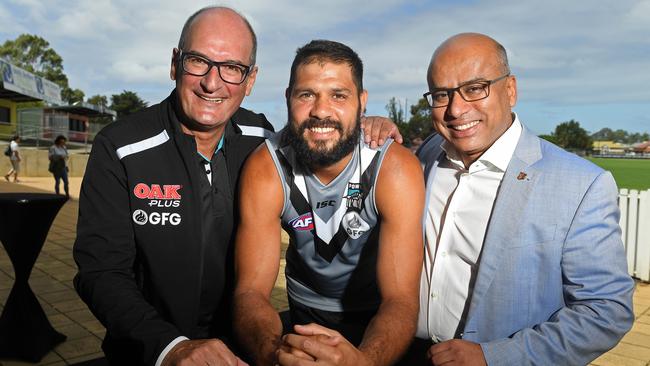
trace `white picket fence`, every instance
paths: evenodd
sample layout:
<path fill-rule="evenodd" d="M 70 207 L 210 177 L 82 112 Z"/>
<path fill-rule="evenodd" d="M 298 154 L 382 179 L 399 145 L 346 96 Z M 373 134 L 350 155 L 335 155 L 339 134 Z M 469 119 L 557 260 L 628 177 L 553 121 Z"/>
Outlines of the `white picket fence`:
<path fill-rule="evenodd" d="M 650 190 L 642 191 L 624 189 L 620 189 L 619 194 L 619 207 L 621 212 L 620 223 L 622 231 L 622 236 L 628 263 L 628 274 L 643 281 L 650 281 Z"/>

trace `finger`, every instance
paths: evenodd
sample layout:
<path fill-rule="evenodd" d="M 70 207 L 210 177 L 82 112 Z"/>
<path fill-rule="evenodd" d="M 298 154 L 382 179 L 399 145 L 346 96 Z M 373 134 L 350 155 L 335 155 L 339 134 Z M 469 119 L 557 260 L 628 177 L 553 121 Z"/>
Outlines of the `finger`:
<path fill-rule="evenodd" d="M 315 337 L 317 341 L 330 346 L 335 346 L 339 344 L 344 340 L 343 336 L 336 336 L 319 335 L 315 335 L 310 337 Z"/>
<path fill-rule="evenodd" d="M 301 350 L 290 346 L 285 343 L 282 343 L 278 348 L 284 352 L 290 353 L 299 358 L 300 358 L 311 360 L 315 360 L 311 356 L 305 353 Z"/>
<path fill-rule="evenodd" d="M 360 126 L 364 139 L 364 141 L 367 145 L 370 141 L 370 129 L 368 126 L 367 118 L 363 115 L 360 120 Z"/>
<path fill-rule="evenodd" d="M 381 132 L 384 127 L 385 123 L 384 119 L 380 119 L 372 117 L 372 121 L 373 119 L 371 134 L 371 141 L 375 142 L 379 142 L 379 141 L 381 137 Z"/>
<path fill-rule="evenodd" d="M 283 346 L 284 346 L 290 349 L 291 348 L 303 349 L 303 345 L 304 341 L 308 339 L 309 336 L 306 336 L 294 334 L 289 333 L 282 337 Z"/>
<path fill-rule="evenodd" d="M 434 366 L 438 366 L 449 365 L 454 364 L 455 359 L 453 355 L 449 352 L 446 352 L 438 354 L 431 358 L 432 363 Z"/>
<path fill-rule="evenodd" d="M 295 325 L 294 328 L 297 334 L 304 335 L 316 335 L 320 334 L 330 336 L 330 337 L 341 336 L 338 332 L 329 328 L 325 327 L 315 323 L 310 323 L 306 325 Z"/>
<path fill-rule="evenodd" d="M 242 360 L 238 357 L 235 359 L 237 360 L 237 364 L 235 365 L 240 366 L 250 366 L 250 365 Z"/>
<path fill-rule="evenodd" d="M 362 130 L 363 130 L 367 129 L 368 125 L 367 117 L 365 116 L 361 116 L 360 119 L 360 126 Z"/>
<path fill-rule="evenodd" d="M 389 136 L 392 136 L 394 140 L 400 144 L 404 143 L 403 142 L 403 138 L 397 126 L 393 126 L 391 129 L 391 133 L 389 133 Z"/>
<path fill-rule="evenodd" d="M 336 352 L 336 349 L 339 342 L 344 343 L 341 336 L 336 336 L 341 340 L 334 343 L 325 343 L 320 341 L 330 337 L 329 336 L 323 335 L 303 336 L 294 334 L 288 334 L 283 337 L 284 345 L 301 351 L 307 354 L 311 357 L 317 360 L 322 359 L 329 359 L 332 353 Z"/>
<path fill-rule="evenodd" d="M 329 345 L 323 343 L 314 338 L 308 338 L 303 342 L 302 347 L 303 351 L 308 354 L 316 360 L 321 362 L 326 360 L 333 361 L 340 357 L 340 351 L 337 347 L 333 347 Z M 349 345 L 344 344 L 343 346 Z"/>
<path fill-rule="evenodd" d="M 238 362 L 238 358 L 232 353 L 224 343 L 219 340 L 215 339 L 208 343 L 209 347 L 209 357 L 221 361 L 216 364 L 222 365 L 221 364 L 229 366 L 237 366 Z"/>
<path fill-rule="evenodd" d="M 309 366 L 316 365 L 316 362 L 307 360 L 301 359 L 290 353 L 284 351 L 280 349 L 277 354 L 277 358 L 279 365 L 286 366 Z"/>
<path fill-rule="evenodd" d="M 454 354 L 451 349 L 447 344 L 442 347 L 436 347 L 444 344 L 444 342 L 439 344 L 435 345 L 430 348 L 430 353 L 429 355 L 433 365 L 437 366 L 444 365 L 450 362 L 454 362 Z"/>
<path fill-rule="evenodd" d="M 291 354 L 298 358 L 307 360 L 311 361 L 315 361 L 316 360 L 315 358 L 299 349 L 295 348 L 291 348 L 290 351 Z"/>

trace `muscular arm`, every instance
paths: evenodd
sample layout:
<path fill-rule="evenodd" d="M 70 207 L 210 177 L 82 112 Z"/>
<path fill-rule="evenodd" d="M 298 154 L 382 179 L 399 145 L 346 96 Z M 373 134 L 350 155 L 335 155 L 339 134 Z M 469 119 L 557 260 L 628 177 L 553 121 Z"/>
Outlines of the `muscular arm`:
<path fill-rule="evenodd" d="M 278 314 L 270 302 L 270 295 L 279 270 L 281 233 L 280 216 L 283 205 L 283 192 L 280 178 L 276 170 L 270 154 L 266 146 L 262 145 L 249 157 L 242 174 L 240 192 L 240 223 L 237 233 L 235 255 L 236 286 L 234 297 L 234 326 L 236 337 L 242 346 L 258 365 L 272 365 L 282 332 L 282 325 Z"/>
<path fill-rule="evenodd" d="M 406 349 L 412 340 L 417 322 L 419 282 L 423 250 L 421 226 L 424 202 L 424 180 L 420 166 L 415 157 L 405 148 L 400 145 L 392 144 L 382 165 L 376 186 L 376 204 L 381 217 L 380 243 L 378 259 L 377 278 L 382 300 L 380 308 L 368 327 L 359 348 L 375 365 L 385 365 L 393 363 Z"/>

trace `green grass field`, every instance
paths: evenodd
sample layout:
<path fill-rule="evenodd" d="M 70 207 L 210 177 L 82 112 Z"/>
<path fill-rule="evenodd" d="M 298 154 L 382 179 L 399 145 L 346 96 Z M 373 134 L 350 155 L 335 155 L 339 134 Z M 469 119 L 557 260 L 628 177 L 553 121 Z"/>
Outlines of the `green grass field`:
<path fill-rule="evenodd" d="M 606 170 L 610 171 L 613 175 L 619 188 L 624 188 L 642 190 L 650 189 L 650 159 L 627 159 L 605 158 L 587 158 L 591 161 Z"/>

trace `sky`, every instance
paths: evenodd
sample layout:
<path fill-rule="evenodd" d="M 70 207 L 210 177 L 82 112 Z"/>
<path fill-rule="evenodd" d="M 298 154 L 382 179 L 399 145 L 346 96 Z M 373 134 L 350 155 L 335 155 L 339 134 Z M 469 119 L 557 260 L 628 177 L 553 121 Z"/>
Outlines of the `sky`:
<path fill-rule="evenodd" d="M 448 37 L 461 32 L 481 32 L 494 38 L 506 47 L 513 74 L 517 77 L 518 103 L 514 109 L 523 123 L 537 134 L 551 133 L 557 124 L 573 119 L 591 133 L 606 127 L 634 132 L 650 132 L 650 0 L 548 0 L 544 1 L 510 0 L 473 1 L 469 0 L 406 1 L 380 0 L 364 2 L 336 0 L 324 1 L 247 0 L 215 2 L 194 0 L 143 0 L 0 0 L 0 43 L 26 32 L 44 37 L 61 57 L 71 87 L 83 90 L 87 96 L 120 94 L 123 90 L 134 91 L 151 106 L 168 96 L 174 85 L 169 76 L 171 54 L 186 18 L 205 5 L 224 5 L 233 7 L 248 17 L 258 36 L 258 77 L 253 91 L 242 106 L 266 115 L 276 128 L 286 124 L 286 107 L 284 95 L 295 50 L 313 39 L 329 39 L 345 43 L 356 51 L 364 62 L 364 85 L 369 93 L 368 115 L 387 115 L 385 105 L 394 96 L 405 106 L 413 105 L 427 89 L 426 70 L 434 49 Z"/>

